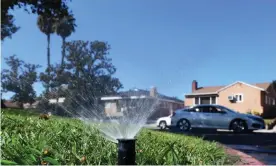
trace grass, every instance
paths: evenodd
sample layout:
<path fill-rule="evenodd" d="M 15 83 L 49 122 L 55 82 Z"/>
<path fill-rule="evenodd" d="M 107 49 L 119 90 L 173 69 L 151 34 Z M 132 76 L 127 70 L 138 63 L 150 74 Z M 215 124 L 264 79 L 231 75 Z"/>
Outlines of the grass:
<path fill-rule="evenodd" d="M 99 132 L 94 128 L 85 126 L 81 121 L 72 119 L 56 117 L 46 121 L 38 119 L 38 115 L 34 112 L 22 112 L 23 110 L 18 111 L 10 110 L 4 110 L 1 119 L 1 164 L 37 165 L 43 164 L 62 165 L 115 165 L 117 160 L 117 145 L 108 141 L 101 137 Z M 136 149 L 137 151 L 136 160 L 138 165 L 173 165 L 177 164 L 184 165 L 188 164 L 197 165 L 205 164 L 214 165 L 235 164 L 232 157 L 227 155 L 222 147 L 213 142 L 208 142 L 198 138 L 167 133 L 155 132 L 149 130 L 143 129 L 137 139 Z"/>

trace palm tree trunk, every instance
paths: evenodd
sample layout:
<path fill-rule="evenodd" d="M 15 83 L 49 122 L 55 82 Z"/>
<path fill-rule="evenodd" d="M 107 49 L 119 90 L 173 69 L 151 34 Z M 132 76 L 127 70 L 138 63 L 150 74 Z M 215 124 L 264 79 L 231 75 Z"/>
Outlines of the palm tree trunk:
<path fill-rule="evenodd" d="M 48 34 L 47 37 L 48 46 L 47 47 L 47 61 L 48 65 L 47 63 L 48 67 L 50 70 L 50 34 Z M 50 75 L 50 71 L 49 69 L 48 71 L 49 76 Z"/>
<path fill-rule="evenodd" d="M 67 38 L 63 37 L 62 38 L 62 53 L 61 66 L 62 71 L 64 66 L 65 50 L 65 39 Z"/>
<path fill-rule="evenodd" d="M 48 68 L 47 66 L 47 72 L 50 79 L 50 34 L 47 34 L 47 64 Z M 49 83 L 50 83 L 48 80 L 47 85 L 46 92 L 49 92 Z"/>

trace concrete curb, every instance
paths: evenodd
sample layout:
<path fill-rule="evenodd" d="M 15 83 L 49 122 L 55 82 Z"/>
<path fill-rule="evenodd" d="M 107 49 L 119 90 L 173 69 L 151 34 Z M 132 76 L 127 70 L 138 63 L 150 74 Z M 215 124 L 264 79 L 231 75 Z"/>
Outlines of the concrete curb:
<path fill-rule="evenodd" d="M 233 164 L 236 165 L 267 165 L 265 164 L 251 156 L 246 154 L 242 152 L 231 148 L 224 145 L 221 145 L 225 148 L 226 152 L 227 153 L 231 155 L 238 156 L 239 156 L 241 161 L 238 161 L 240 162 Z"/>
<path fill-rule="evenodd" d="M 256 146 L 240 145 L 234 145 L 228 144 L 227 147 L 237 150 L 245 152 L 255 152 L 259 153 L 272 154 L 276 154 L 276 150 L 272 150 L 270 149 L 264 148 L 261 146 Z"/>

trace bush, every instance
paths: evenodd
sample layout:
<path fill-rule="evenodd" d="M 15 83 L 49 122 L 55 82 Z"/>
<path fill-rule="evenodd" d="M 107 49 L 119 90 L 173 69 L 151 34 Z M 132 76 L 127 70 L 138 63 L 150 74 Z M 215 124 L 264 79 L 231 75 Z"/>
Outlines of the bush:
<path fill-rule="evenodd" d="M 261 115 L 257 110 L 251 109 L 253 110 L 250 109 L 245 113 L 258 116 L 262 116 Z"/>
<path fill-rule="evenodd" d="M 81 164 L 90 165 L 113 165 L 117 164 L 117 145 L 101 137 L 99 131 L 92 127 L 85 126 L 81 121 L 67 118 L 54 118 L 47 121 L 38 119 L 38 116 L 26 116 L 10 115 L 6 113 L 1 116 L 2 123 L 1 128 L 1 151 L 2 157 L 1 164 L 12 164 L 29 165 L 48 164 L 77 165 Z M 149 131 L 145 129 L 139 134 L 136 147 L 137 153 L 136 160 L 138 165 L 146 164 L 151 165 L 194 164 L 192 165 L 205 164 L 209 164 L 213 165 L 222 164 L 231 164 L 231 162 L 225 153 L 224 149 L 215 143 L 206 142 L 199 138 Z"/>
<path fill-rule="evenodd" d="M 261 116 L 261 115 L 258 111 L 254 110 L 252 110 L 252 114 L 257 116 Z"/>

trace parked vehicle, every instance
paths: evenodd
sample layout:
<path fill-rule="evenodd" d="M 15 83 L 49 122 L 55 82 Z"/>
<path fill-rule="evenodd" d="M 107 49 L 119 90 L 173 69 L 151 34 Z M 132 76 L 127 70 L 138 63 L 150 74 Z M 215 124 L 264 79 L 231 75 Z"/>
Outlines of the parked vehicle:
<path fill-rule="evenodd" d="M 169 116 L 159 118 L 159 120 L 158 118 L 156 123 L 158 128 L 159 127 L 161 130 L 164 130 L 170 127 L 171 123 L 171 116 L 173 115 L 169 115 Z"/>
<path fill-rule="evenodd" d="M 171 127 L 175 128 L 175 127 L 183 131 L 188 131 L 192 128 L 200 128 L 223 129 L 227 129 L 232 130 L 237 133 L 246 132 L 251 132 L 255 130 L 261 129 L 265 129 L 265 122 L 261 117 L 253 115 L 239 113 L 226 107 L 219 105 L 209 105 L 198 105 L 193 107 L 182 109 L 175 111 L 171 118 Z"/>

